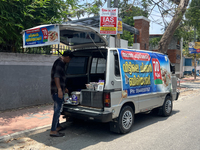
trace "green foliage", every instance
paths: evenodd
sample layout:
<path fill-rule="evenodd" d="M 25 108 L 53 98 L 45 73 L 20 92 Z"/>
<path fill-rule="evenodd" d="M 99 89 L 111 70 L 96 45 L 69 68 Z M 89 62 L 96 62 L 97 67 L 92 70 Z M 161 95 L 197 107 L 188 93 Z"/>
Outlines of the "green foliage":
<path fill-rule="evenodd" d="M 188 21 L 189 25 L 196 27 L 199 31 L 200 29 L 200 20 L 199 16 L 200 12 L 200 1 L 198 0 L 192 0 L 188 9 L 185 15 Z"/>
<path fill-rule="evenodd" d="M 149 42 L 150 45 L 154 47 L 158 45 L 159 41 L 161 40 L 161 36 L 159 37 L 151 38 Z"/>
<path fill-rule="evenodd" d="M 134 35 L 129 32 L 125 30 L 124 29 L 122 36 L 121 34 L 121 39 L 127 40 L 128 42 L 128 46 L 132 46 L 133 44 L 134 37 L 133 39 L 133 37 Z"/>
<path fill-rule="evenodd" d="M 134 26 L 134 22 L 133 17 L 136 16 L 143 16 L 147 17 L 148 15 L 148 13 L 141 8 L 139 7 L 132 6 L 131 4 L 127 4 L 123 2 L 122 2 L 118 5 L 120 6 L 119 10 L 120 8 L 121 12 L 119 15 L 119 17 L 121 17 L 124 23 L 125 23 L 131 26 Z"/>
<path fill-rule="evenodd" d="M 16 52 L 20 51 L 22 44 L 22 35 L 19 33 L 23 30 L 39 25 L 43 24 L 56 23 L 60 23 L 70 12 L 67 10 L 75 5 L 76 1 L 74 0 L 62 1 L 64 0 L 30 0 L 32 1 L 26 0 L 3 0 L 1 1 L 0 2 L 0 48 L 6 50 L 10 50 L 14 52 Z"/>
<path fill-rule="evenodd" d="M 144 10 L 139 7 L 136 7 L 130 4 L 127 4 L 126 1 L 124 1 L 119 4 L 121 12 L 119 15 L 120 18 L 122 18 L 122 22 L 127 24 L 133 27 L 134 26 L 134 22 L 133 17 L 136 16 L 143 16 L 147 17 L 148 13 L 149 12 L 143 11 Z M 134 35 L 129 32 L 124 30 L 122 35 L 121 36 L 122 39 L 127 40 L 128 40 L 128 46 L 132 46 L 133 45 Z M 144 0 L 145 2 L 147 1 L 145 0 Z"/>
<path fill-rule="evenodd" d="M 76 11 L 75 13 L 77 18 L 81 18 L 79 17 L 84 16 L 87 14 L 87 16 L 92 16 L 90 15 L 98 16 L 99 14 L 100 8 L 103 7 L 106 1 L 95 0 L 91 1 L 87 0 L 89 1 L 86 0 L 86 3 L 83 4 L 78 6 L 77 8 L 76 6 Z"/>

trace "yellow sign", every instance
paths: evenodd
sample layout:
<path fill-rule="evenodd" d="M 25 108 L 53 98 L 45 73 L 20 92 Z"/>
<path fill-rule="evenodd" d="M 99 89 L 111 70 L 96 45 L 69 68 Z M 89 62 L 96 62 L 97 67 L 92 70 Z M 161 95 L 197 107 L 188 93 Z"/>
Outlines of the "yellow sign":
<path fill-rule="evenodd" d="M 117 31 L 118 29 L 118 34 L 123 34 L 123 30 L 122 19 L 120 18 L 118 18 L 118 27 Z"/>
<path fill-rule="evenodd" d="M 116 27 L 100 27 L 100 30 L 105 31 L 116 31 Z"/>
<path fill-rule="evenodd" d="M 200 42 L 195 42 L 195 44 L 194 48 L 196 49 L 200 49 Z"/>

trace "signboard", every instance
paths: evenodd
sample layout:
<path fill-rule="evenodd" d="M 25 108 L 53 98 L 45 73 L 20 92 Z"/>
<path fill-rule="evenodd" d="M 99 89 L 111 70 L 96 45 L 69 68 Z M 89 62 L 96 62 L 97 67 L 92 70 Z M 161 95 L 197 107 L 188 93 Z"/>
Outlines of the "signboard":
<path fill-rule="evenodd" d="M 101 8 L 100 11 L 100 34 L 106 34 L 115 35 L 117 34 L 117 30 L 118 14 L 118 8 L 105 8 L 107 9 Z"/>
<path fill-rule="evenodd" d="M 149 52 L 141 51 L 135 51 L 124 49 L 118 49 L 120 64 L 121 75 L 122 81 L 122 98 L 143 94 L 159 92 L 169 92 L 171 88 L 171 76 L 169 60 L 167 56 L 162 54 Z"/>
<path fill-rule="evenodd" d="M 189 42 L 189 53 L 200 53 L 200 42 Z"/>
<path fill-rule="evenodd" d="M 123 29 L 122 22 L 122 18 L 118 18 L 118 25 L 117 30 L 118 28 L 118 34 L 123 34 Z"/>
<path fill-rule="evenodd" d="M 29 47 L 36 47 L 49 45 L 58 44 L 60 43 L 59 28 L 59 26 L 57 25 L 46 25 L 40 26 L 39 27 L 30 29 L 25 31 L 23 35 L 23 46 L 24 48 Z"/>

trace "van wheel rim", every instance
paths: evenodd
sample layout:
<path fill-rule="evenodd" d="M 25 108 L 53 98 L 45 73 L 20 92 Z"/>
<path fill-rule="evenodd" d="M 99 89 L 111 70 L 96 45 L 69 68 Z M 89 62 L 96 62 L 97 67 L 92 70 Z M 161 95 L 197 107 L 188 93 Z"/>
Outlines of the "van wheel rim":
<path fill-rule="evenodd" d="M 126 110 L 122 117 L 122 122 L 123 128 L 128 129 L 131 127 L 133 118 L 132 115 L 131 111 L 127 110 L 127 112 Z"/>
<path fill-rule="evenodd" d="M 165 109 L 167 113 L 170 113 L 172 109 L 172 104 L 171 100 L 167 100 L 165 105 Z"/>

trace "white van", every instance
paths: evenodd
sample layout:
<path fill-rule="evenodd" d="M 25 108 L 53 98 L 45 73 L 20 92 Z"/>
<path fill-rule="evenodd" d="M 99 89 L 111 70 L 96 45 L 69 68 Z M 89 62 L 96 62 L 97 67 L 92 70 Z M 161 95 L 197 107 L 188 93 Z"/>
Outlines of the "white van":
<path fill-rule="evenodd" d="M 62 114 L 70 117 L 96 121 L 101 122 L 110 122 L 110 130 L 119 133 L 126 133 L 130 131 L 133 125 L 134 119 L 134 114 L 156 110 L 160 115 L 169 116 L 172 112 L 173 100 L 178 99 L 176 77 L 170 66 L 170 62 L 167 55 L 155 52 L 142 50 L 134 50 L 119 48 L 108 48 L 106 40 L 97 32 L 91 28 L 79 25 L 60 25 L 60 42 L 66 44 L 74 49 L 74 54 L 75 56 L 66 67 L 66 85 L 69 90 L 72 97 L 72 102 L 70 103 L 69 99 L 64 105 Z M 76 103 L 72 103 L 75 96 Z"/>

